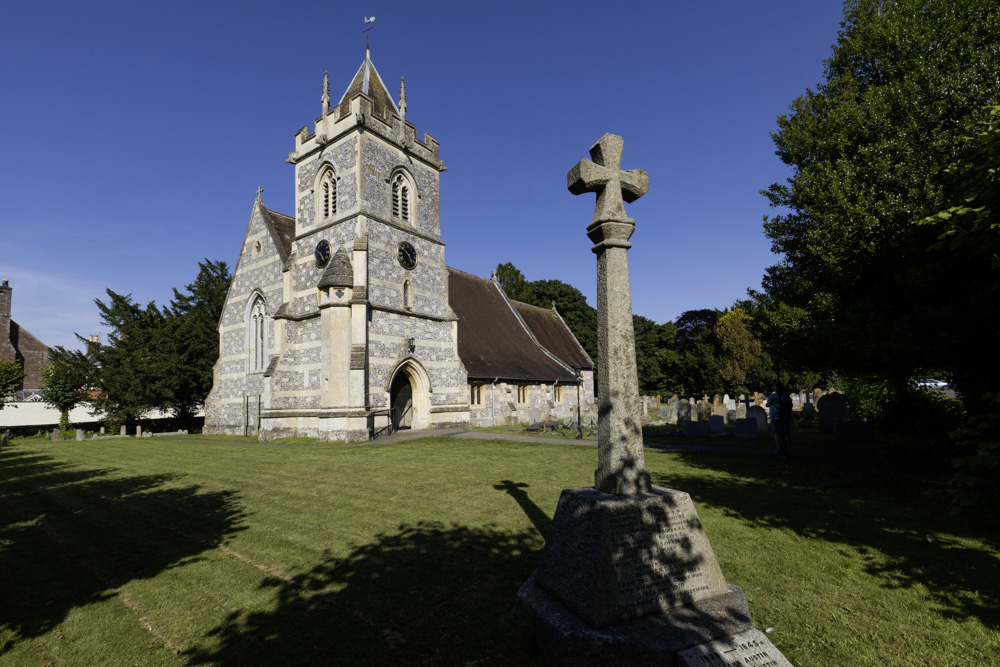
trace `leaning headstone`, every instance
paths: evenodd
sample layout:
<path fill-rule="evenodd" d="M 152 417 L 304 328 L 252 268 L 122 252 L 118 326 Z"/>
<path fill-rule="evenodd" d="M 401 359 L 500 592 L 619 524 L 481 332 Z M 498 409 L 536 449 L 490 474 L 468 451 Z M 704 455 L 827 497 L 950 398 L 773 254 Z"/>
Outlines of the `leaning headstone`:
<path fill-rule="evenodd" d="M 758 433 L 766 433 L 768 429 L 767 410 L 759 405 L 752 405 L 747 411 L 747 418 L 755 419 L 757 422 Z"/>
<path fill-rule="evenodd" d="M 753 418 L 741 418 L 736 420 L 735 427 L 735 438 L 742 440 L 755 440 L 758 436 L 758 429 L 757 420 Z"/>
<path fill-rule="evenodd" d="M 593 161 L 583 160 L 568 173 L 569 189 L 575 194 L 598 193 L 594 218 L 587 230 L 597 257 L 599 405 L 598 462 L 594 487 L 563 490 L 537 568 L 518 592 L 518 603 L 537 647 L 548 659 L 565 664 L 676 664 L 680 651 L 753 630 L 745 597 L 740 589 L 725 581 L 688 493 L 651 486 L 645 466 L 641 432 L 637 418 L 637 386 L 627 253 L 635 222 L 626 217 L 622 198 L 630 202 L 646 192 L 649 180 L 642 170 L 620 171 L 622 138 L 607 134 L 590 149 Z"/>
<path fill-rule="evenodd" d="M 85 439 L 85 435 L 83 430 L 81 429 L 76 429 L 75 432 L 75 439 L 78 441 L 82 441 Z"/>
<path fill-rule="evenodd" d="M 713 436 L 724 435 L 725 433 L 725 420 L 723 416 L 717 415 L 711 415 L 708 420 L 709 433 Z"/>

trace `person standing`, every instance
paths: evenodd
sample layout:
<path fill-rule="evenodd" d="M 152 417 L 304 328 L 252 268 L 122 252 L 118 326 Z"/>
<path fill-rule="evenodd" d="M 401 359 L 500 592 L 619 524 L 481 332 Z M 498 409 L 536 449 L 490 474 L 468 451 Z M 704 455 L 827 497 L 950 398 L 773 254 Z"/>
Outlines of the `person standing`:
<path fill-rule="evenodd" d="M 790 451 L 792 403 L 790 395 L 784 392 L 780 382 L 776 380 L 773 385 L 773 391 L 767 398 L 766 405 L 769 409 L 769 417 L 776 446 L 775 455 L 786 457 L 790 457 Z"/>

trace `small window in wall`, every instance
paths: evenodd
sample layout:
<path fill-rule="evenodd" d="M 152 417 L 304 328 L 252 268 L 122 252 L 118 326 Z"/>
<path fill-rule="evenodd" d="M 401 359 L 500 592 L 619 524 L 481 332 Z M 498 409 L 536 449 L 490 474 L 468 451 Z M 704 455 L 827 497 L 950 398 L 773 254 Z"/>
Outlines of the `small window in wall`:
<path fill-rule="evenodd" d="M 563 387 L 560 385 L 555 385 L 553 388 L 553 402 L 562 402 L 562 391 Z"/>
<path fill-rule="evenodd" d="M 470 405 L 482 405 L 482 394 L 483 384 L 470 384 Z"/>
<path fill-rule="evenodd" d="M 409 280 L 404 280 L 402 291 L 403 299 L 403 309 L 407 310 L 411 310 L 413 306 L 413 291 L 412 286 Z"/>
<path fill-rule="evenodd" d="M 517 387 L 517 403 L 522 404 L 528 402 L 528 385 L 524 384 L 519 384 Z"/>

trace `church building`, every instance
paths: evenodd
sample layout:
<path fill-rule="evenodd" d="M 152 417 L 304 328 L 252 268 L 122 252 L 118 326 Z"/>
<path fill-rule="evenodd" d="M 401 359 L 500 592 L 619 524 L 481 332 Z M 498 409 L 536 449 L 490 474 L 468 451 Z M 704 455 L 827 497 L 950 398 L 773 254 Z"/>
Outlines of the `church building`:
<path fill-rule="evenodd" d="M 445 169 L 436 139 L 426 133 L 421 141 L 406 116 L 405 88 L 401 82 L 398 105 L 389 95 L 366 50 L 366 57 L 338 103 L 331 106 L 328 77 L 324 76 L 322 111 L 313 128 L 301 128 L 286 161 L 295 167 L 295 215 L 291 216 L 267 209 L 258 190 L 220 323 L 220 356 L 214 371 L 214 385 L 205 405 L 205 433 L 256 435 L 263 440 L 302 435 L 327 440 L 361 441 L 395 428 L 427 429 L 576 419 L 578 399 L 586 422 L 596 419 L 592 361 L 556 311 L 509 300 L 497 282 L 447 267 L 441 234 L 439 176 Z"/>

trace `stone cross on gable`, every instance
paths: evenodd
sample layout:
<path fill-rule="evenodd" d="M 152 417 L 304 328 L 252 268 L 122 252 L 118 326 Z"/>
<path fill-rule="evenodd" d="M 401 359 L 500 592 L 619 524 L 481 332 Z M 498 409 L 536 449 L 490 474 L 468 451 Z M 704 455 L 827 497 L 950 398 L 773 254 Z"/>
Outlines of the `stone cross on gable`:
<path fill-rule="evenodd" d="M 257 195 L 257 199 L 260 200 L 262 196 L 263 188 L 260 186 L 259 186 L 256 193 Z"/>
<path fill-rule="evenodd" d="M 624 142 L 620 136 L 606 134 L 589 150 L 594 161 L 582 160 L 569 171 L 567 178 L 568 188 L 574 194 L 593 192 L 598 194 L 594 217 L 587 229 L 588 235 L 595 244 L 592 249 L 597 256 L 598 368 L 598 467 L 595 473 L 595 488 L 606 493 L 630 496 L 649 493 L 651 489 L 649 475 L 645 468 L 641 427 L 627 252 L 635 224 L 625 214 L 624 201 L 632 202 L 648 191 L 648 174 L 642 170 L 619 170 Z"/>
<path fill-rule="evenodd" d="M 592 224 L 601 221 L 629 221 L 624 209 L 624 202 L 631 203 L 646 193 L 649 187 L 648 174 L 642 169 L 620 170 L 624 141 L 619 135 L 606 134 L 590 148 L 590 153 L 593 160 L 582 160 L 569 171 L 567 178 L 569 191 L 575 195 L 591 192 L 598 193 Z"/>

